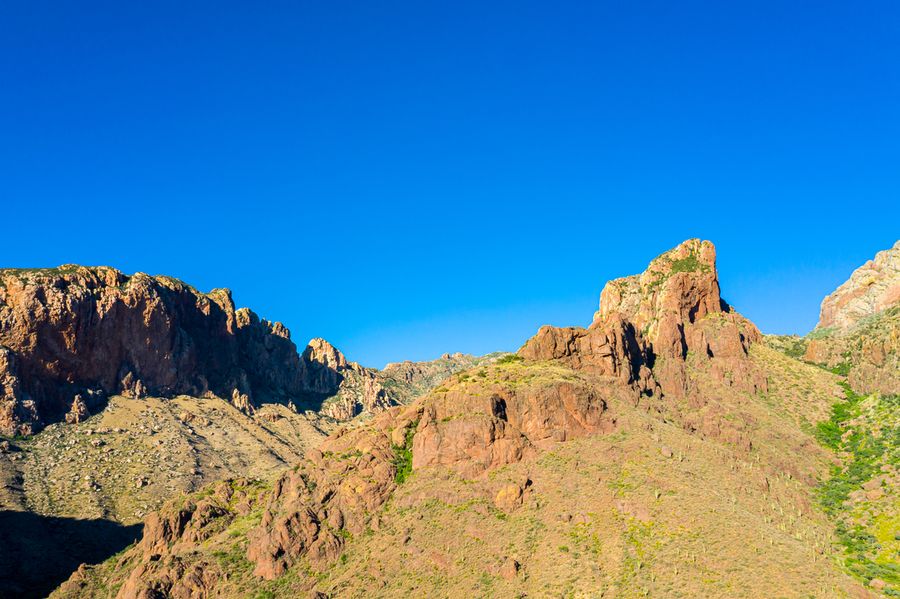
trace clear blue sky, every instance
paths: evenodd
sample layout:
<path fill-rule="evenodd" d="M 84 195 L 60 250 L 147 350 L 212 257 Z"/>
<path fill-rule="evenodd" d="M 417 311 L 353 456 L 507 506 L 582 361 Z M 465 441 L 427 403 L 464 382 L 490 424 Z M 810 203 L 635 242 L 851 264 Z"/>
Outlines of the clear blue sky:
<path fill-rule="evenodd" d="M 844 2 L 121 2 L 13 0 L 0 4 L 0 198 L 4 221 L 0 263 L 17 267 L 86 263 L 177 276 L 202 289 L 230 286 L 238 303 L 289 326 L 301 347 L 311 336 L 324 336 L 364 365 L 434 357 L 445 351 L 483 352 L 516 348 L 542 324 L 588 324 L 605 280 L 640 271 L 652 257 L 690 236 L 716 242 L 724 297 L 767 332 L 806 332 L 815 324 L 820 300 L 860 264 L 900 236 L 900 2 Z"/>

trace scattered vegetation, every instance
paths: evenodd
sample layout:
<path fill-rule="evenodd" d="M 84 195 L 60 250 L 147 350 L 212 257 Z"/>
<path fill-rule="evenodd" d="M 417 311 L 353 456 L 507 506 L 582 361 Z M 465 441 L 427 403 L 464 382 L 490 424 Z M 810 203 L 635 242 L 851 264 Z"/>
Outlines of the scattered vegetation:
<path fill-rule="evenodd" d="M 694 272 L 700 269 L 701 265 L 696 256 L 692 254 L 687 257 L 682 259 L 672 261 L 671 266 L 672 273 L 685 272 Z"/>
<path fill-rule="evenodd" d="M 890 479 L 881 474 L 900 463 L 900 396 L 866 396 L 855 393 L 846 383 L 842 383 L 846 399 L 834 405 L 830 420 L 818 424 L 815 431 L 818 441 L 841 454 L 842 463 L 833 467 L 830 477 L 818 488 L 818 500 L 824 511 L 834 519 L 836 535 L 844 550 L 844 564 L 849 572 L 866 583 L 875 579 L 885 581 L 885 594 L 900 597 L 900 565 L 897 560 L 900 539 L 896 527 L 896 505 L 881 500 L 886 490 L 889 495 L 894 489 L 883 489 Z"/>
<path fill-rule="evenodd" d="M 399 484 L 403 484 L 412 472 L 412 460 L 413 456 L 412 449 L 413 439 L 418 422 L 418 420 L 409 425 L 406 431 L 403 445 L 392 445 L 392 449 L 394 453 L 393 464 L 396 470 L 395 481 Z"/>
<path fill-rule="evenodd" d="M 520 362 L 524 361 L 524 358 L 516 354 L 512 353 L 501 357 L 502 358 L 497 359 L 496 364 L 500 365 L 511 364 Z"/>
<path fill-rule="evenodd" d="M 765 335 L 766 344 L 775 349 L 790 357 L 801 361 L 806 352 L 808 345 L 808 339 L 795 335 Z"/>

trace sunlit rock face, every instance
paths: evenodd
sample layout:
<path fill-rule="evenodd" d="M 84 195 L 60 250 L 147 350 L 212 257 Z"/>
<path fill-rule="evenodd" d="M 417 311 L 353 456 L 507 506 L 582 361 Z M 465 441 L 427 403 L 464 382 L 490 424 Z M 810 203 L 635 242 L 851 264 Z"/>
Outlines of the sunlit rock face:
<path fill-rule="evenodd" d="M 112 268 L 65 266 L 56 269 L 0 271 L 0 345 L 4 354 L 0 364 L 0 432 L 29 433 L 70 413 L 74 419 L 100 407 L 106 395 L 119 394 L 128 396 L 217 395 L 250 409 L 255 397 L 300 395 L 305 389 L 306 369 L 286 327 L 260 319 L 248 309 L 236 310 L 229 291 L 223 288 L 204 294 L 175 279 L 139 273 L 129 277 Z"/>

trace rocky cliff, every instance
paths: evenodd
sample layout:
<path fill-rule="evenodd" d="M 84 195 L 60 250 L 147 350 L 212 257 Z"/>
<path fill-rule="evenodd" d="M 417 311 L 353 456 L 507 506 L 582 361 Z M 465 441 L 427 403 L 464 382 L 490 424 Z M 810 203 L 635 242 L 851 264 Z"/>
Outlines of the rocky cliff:
<path fill-rule="evenodd" d="M 306 371 L 288 331 L 279 323 L 266 322 L 247 309 L 236 310 L 229 291 L 221 288 L 204 294 L 175 279 L 139 273 L 129 277 L 112 268 L 65 266 L 53 270 L 0 270 L 0 373 L 3 395 L 0 401 L 0 432 L 25 434 L 38 430 L 44 423 L 64 418 L 74 421 L 99 408 L 111 393 L 129 396 L 216 395 L 247 409 L 262 398 L 284 398 L 303 394 Z"/>
<path fill-rule="evenodd" d="M 587 367 L 636 385 L 643 394 L 651 396 L 659 392 L 678 398 L 698 393 L 687 374 L 690 367 L 711 368 L 716 378 L 738 389 L 754 392 L 765 389 L 765 377 L 751 367 L 747 357 L 750 344 L 761 340 L 761 335 L 754 325 L 731 309 L 720 295 L 715 260 L 715 248 L 710 242 L 691 239 L 653 260 L 644 273 L 610 281 L 601 292 L 600 307 L 588 329 L 543 327 L 518 353 L 529 359 L 561 359 L 580 367 Z"/>
<path fill-rule="evenodd" d="M 440 587 L 467 576 L 442 557 L 441 547 L 423 540 L 420 549 L 406 551 L 415 524 L 400 525 L 411 510 L 422 516 L 448 504 L 458 520 L 467 505 L 480 506 L 485 516 L 503 521 L 522 508 L 532 520 L 518 554 L 485 568 L 510 582 L 507 589 L 531 587 L 522 573 L 522 552 L 534 559 L 531 576 L 558 569 L 559 557 L 535 552 L 552 511 L 542 497 L 556 496 L 549 481 L 568 445 L 583 442 L 569 474 L 584 473 L 580 483 L 595 515 L 573 524 L 571 515 L 554 516 L 571 530 L 569 543 L 620 543 L 625 554 L 621 580 L 586 570 L 582 576 L 625 593 L 637 580 L 630 545 L 637 531 L 651 529 L 650 506 L 668 493 L 645 486 L 677 483 L 630 481 L 640 473 L 676 468 L 684 454 L 657 445 L 660 431 L 703 460 L 687 467 L 677 495 L 707 485 L 734 485 L 705 497 L 699 505 L 680 501 L 676 510 L 654 511 L 659 519 L 691 511 L 689 529 L 697 526 L 699 512 L 729 513 L 728 522 L 704 532 L 702 547 L 732 527 L 741 532 L 721 549 L 727 553 L 747 542 L 757 548 L 739 558 L 752 563 L 773 552 L 804 574 L 796 579 L 796 597 L 846 586 L 829 561 L 805 560 L 818 544 L 814 531 L 823 517 L 809 508 L 808 492 L 825 463 L 822 451 L 798 425 L 799 420 L 823 418 L 831 401 L 832 375 L 757 347 L 758 330 L 720 299 L 713 244 L 692 239 L 654 260 L 643 275 L 610 282 L 601 295 L 601 307 L 590 328 L 543 328 L 517 352 L 462 372 L 408 406 L 389 408 L 360 427 L 339 430 L 270 486 L 245 480 L 223 483 L 199 495 L 176 501 L 147 519 L 142 541 L 113 562 L 76 573 L 58 596 L 88 596 L 100 587 L 113 586 L 119 598 L 245 596 L 258 588 L 277 596 L 315 589 L 331 579 L 332 589 L 356 587 L 359 597 L 390 584 L 383 571 L 411 560 L 429 559 L 444 573 L 398 593 Z M 374 548 L 352 576 L 343 566 L 352 547 L 358 553 L 382 537 L 396 555 L 387 564 Z M 755 597 L 785 588 L 767 577 L 753 576 L 735 586 Z M 316 344 L 317 360 L 339 372 L 346 369 L 344 357 L 323 344 Z M 685 578 L 663 567 L 641 583 L 646 591 L 660 588 L 657 575 L 673 581 Z M 600 446 L 623 471 L 610 478 L 596 449 Z M 635 438 L 635 446 L 600 443 L 592 440 L 612 432 L 617 439 Z M 773 527 L 769 509 L 786 510 L 798 515 Z M 455 528 L 451 518 L 446 544 L 471 534 Z M 765 546 L 755 540 L 761 527 L 779 538 Z M 421 495 L 401 492 L 405 482 L 415 475 Z M 807 368 L 796 400 L 793 368 Z M 690 571 L 698 557 L 670 556 Z M 478 554 L 477 541 L 458 548 L 459 555 Z M 672 465 L 648 464 L 648 455 L 675 460 Z M 607 538 L 604 527 L 622 528 L 622 537 Z M 388 504 L 398 492 L 404 502 L 392 509 Z M 684 587 L 684 594 L 696 596 L 703 589 Z M 649 544 L 635 559 L 647 559 Z M 549 485 L 536 491 L 534 479 Z M 776 384 L 773 396 L 768 371 Z"/>
<path fill-rule="evenodd" d="M 876 254 L 875 258 L 854 271 L 849 279 L 823 300 L 818 325 L 804 340 L 806 347 L 803 357 L 808 361 L 821 364 L 847 375 L 851 386 L 859 392 L 868 393 L 877 391 L 890 394 L 900 394 L 900 240 L 892 248 Z"/>
<path fill-rule="evenodd" d="M 310 389 L 326 398 L 322 403 L 320 409 L 321 413 L 338 420 L 349 420 L 363 413 L 375 414 L 399 403 L 394 397 L 390 396 L 382 385 L 379 372 L 350 361 L 336 348 L 324 339 L 317 338 L 311 340 L 303 355 L 304 362 L 309 365 Z"/>
<path fill-rule="evenodd" d="M 236 309 L 227 288 L 203 293 L 176 279 L 139 273 L 129 276 L 111 268 L 67 265 L 54 269 L 0 269 L 0 434 L 32 434 L 48 423 L 63 420 L 77 423 L 100 409 L 112 394 L 130 397 L 218 396 L 249 413 L 264 402 L 278 402 L 314 410 L 343 421 L 364 413 L 375 413 L 406 399 L 402 388 L 388 394 L 380 373 L 351 362 L 325 340 L 314 338 L 300 355 L 285 326 L 262 319 L 247 308 Z"/>
<path fill-rule="evenodd" d="M 877 253 L 875 257 L 858 268 L 851 274 L 850 278 L 822 301 L 819 321 L 816 326 L 817 330 L 829 329 L 848 330 L 861 320 L 879 313 L 900 302 L 900 240 L 891 248 Z"/>

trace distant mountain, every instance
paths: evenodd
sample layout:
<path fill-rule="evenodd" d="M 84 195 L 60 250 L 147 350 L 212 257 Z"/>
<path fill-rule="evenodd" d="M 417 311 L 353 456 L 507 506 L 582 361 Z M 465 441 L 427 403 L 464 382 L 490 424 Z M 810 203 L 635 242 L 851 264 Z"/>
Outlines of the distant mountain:
<path fill-rule="evenodd" d="M 874 259 L 869 261 L 854 271 L 849 279 L 823 300 L 821 307 L 820 318 L 815 330 L 820 331 L 828 329 L 839 331 L 846 331 L 852 329 L 862 320 L 882 312 L 900 303 L 900 239 L 892 248 L 877 253 Z"/>

